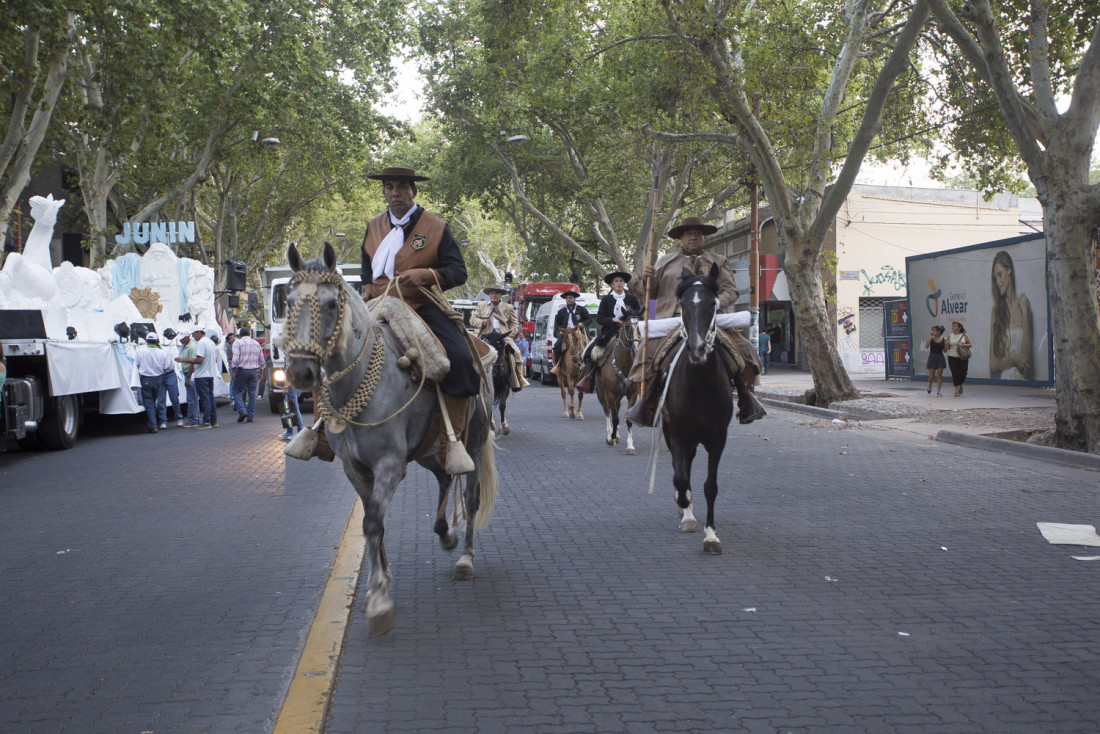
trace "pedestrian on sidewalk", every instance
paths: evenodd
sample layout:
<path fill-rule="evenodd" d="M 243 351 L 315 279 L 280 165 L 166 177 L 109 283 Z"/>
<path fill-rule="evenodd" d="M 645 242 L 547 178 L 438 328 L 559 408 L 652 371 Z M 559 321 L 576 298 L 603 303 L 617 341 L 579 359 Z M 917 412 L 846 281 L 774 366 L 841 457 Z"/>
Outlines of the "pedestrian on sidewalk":
<path fill-rule="evenodd" d="M 758 348 L 763 374 L 768 374 L 770 362 L 771 344 L 771 340 L 767 329 L 760 329 L 758 336 Z"/>
<path fill-rule="evenodd" d="M 299 404 L 300 392 L 291 385 L 288 384 L 285 396 L 286 410 L 285 412 L 289 413 L 289 422 L 286 426 L 284 433 L 279 436 L 279 438 L 288 441 L 292 439 L 295 434 L 301 432 L 303 424 L 303 420 Z"/>
<path fill-rule="evenodd" d="M 937 382 L 937 397 L 942 396 L 942 371 L 947 366 L 944 354 L 946 345 L 946 341 L 943 336 L 945 329 L 940 325 L 934 325 L 931 329 L 931 334 L 925 341 L 922 348 L 931 351 L 925 365 L 928 371 L 929 379 L 927 392 L 931 394 L 934 378 Z"/>
<path fill-rule="evenodd" d="M 953 321 L 951 325 L 953 332 L 946 337 L 947 343 L 946 354 L 954 388 L 954 396 L 959 398 L 963 393 L 963 385 L 967 376 L 969 361 L 969 357 L 964 359 L 959 354 L 959 347 L 972 348 L 972 343 L 963 325 L 958 321 Z"/>
<path fill-rule="evenodd" d="M 158 334 L 150 331 L 145 337 L 146 346 L 139 346 L 135 354 L 135 365 L 138 371 L 141 387 L 141 395 L 147 418 L 147 433 L 156 433 L 158 428 L 166 428 L 166 406 L 165 402 L 166 392 L 164 377 L 166 372 L 175 372 L 171 356 L 160 347 Z"/>
<path fill-rule="evenodd" d="M 232 364 L 235 371 L 235 388 L 234 401 L 238 414 L 238 422 L 254 422 L 259 375 L 265 364 L 263 350 L 257 341 L 250 336 L 248 327 L 241 327 L 233 346 Z"/>

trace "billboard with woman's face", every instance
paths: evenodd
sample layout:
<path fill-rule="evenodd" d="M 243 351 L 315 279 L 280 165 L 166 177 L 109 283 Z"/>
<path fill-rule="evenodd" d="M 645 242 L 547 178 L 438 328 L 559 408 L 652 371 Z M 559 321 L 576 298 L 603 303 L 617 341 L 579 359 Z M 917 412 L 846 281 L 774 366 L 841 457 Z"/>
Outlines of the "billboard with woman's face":
<path fill-rule="evenodd" d="M 907 258 L 906 263 L 909 289 L 911 334 L 918 335 L 928 333 L 933 325 L 940 325 L 950 332 L 952 322 L 959 321 L 973 344 L 968 379 L 980 382 L 990 381 L 1023 384 L 1052 384 L 1052 348 L 1049 336 L 1049 311 L 1046 280 L 1045 240 L 1042 233 L 963 248 Z M 915 377 L 924 378 L 918 369 Z"/>

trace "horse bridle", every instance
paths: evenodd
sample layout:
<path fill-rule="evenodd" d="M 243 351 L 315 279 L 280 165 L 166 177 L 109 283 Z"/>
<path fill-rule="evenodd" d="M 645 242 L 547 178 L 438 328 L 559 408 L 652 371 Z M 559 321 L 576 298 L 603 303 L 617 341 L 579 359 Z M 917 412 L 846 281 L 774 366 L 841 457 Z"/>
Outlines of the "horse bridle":
<path fill-rule="evenodd" d="M 332 357 L 337 346 L 347 310 L 347 289 L 341 276 L 337 273 L 325 271 L 301 270 L 295 273 L 291 281 L 296 290 L 297 298 L 288 311 L 282 346 L 288 357 L 300 359 L 317 359 L 322 365 Z M 320 330 L 320 300 L 317 292 L 318 286 L 325 284 L 337 286 L 339 301 L 335 324 L 329 340 L 323 346 L 315 340 Z M 309 306 L 310 342 L 304 342 L 297 338 L 299 321 L 303 308 Z"/>
<path fill-rule="evenodd" d="M 715 296 L 715 307 L 706 333 L 704 336 L 704 356 L 709 356 L 713 351 L 717 333 L 717 317 L 719 309 L 719 300 Z M 683 340 L 685 345 L 687 344 L 688 336 L 686 328 L 682 320 L 678 329 L 679 335 Z M 688 292 L 685 290 L 684 295 Z"/>

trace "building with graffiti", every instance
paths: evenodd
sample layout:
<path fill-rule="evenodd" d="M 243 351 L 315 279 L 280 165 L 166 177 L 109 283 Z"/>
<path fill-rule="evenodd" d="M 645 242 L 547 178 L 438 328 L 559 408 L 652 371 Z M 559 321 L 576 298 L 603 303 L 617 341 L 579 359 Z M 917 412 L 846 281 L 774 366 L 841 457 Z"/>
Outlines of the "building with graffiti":
<path fill-rule="evenodd" d="M 886 301 L 907 296 L 906 258 L 1034 233 L 1042 230 L 1042 214 L 1037 200 L 1000 193 L 987 202 L 978 191 L 894 187 L 856 184 L 841 208 L 823 246 L 835 258 L 835 272 L 823 274 L 837 348 L 849 374 L 886 374 Z M 758 284 L 761 328 L 768 328 L 772 338 L 772 364 L 804 370 L 809 369 L 799 344 L 797 326 L 783 269 L 784 255 L 778 241 L 774 219 L 765 207 L 760 213 L 760 280 Z M 731 260 L 742 295 L 737 308 L 749 308 L 749 220 L 730 215 L 706 246 Z"/>

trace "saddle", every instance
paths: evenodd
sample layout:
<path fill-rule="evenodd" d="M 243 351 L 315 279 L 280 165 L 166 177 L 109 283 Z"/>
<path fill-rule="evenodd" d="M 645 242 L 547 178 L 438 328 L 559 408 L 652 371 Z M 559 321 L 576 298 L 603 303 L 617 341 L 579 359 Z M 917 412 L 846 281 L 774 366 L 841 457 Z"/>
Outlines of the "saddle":
<path fill-rule="evenodd" d="M 450 362 L 441 344 L 424 321 L 413 309 L 397 298 L 382 297 L 373 299 L 367 304 L 373 316 L 379 321 L 388 325 L 402 353 L 407 355 L 410 349 L 415 348 L 420 352 L 418 359 L 412 359 L 410 368 L 418 379 L 422 369 L 425 379 L 435 382 L 443 379 L 450 369 Z"/>
<path fill-rule="evenodd" d="M 715 347 L 730 377 L 745 371 L 747 364 L 743 356 L 737 348 L 729 334 L 720 328 L 716 332 Z M 660 339 L 654 354 L 653 363 L 653 371 L 663 380 L 671 366 L 672 361 L 684 338 L 681 331 L 677 330 Z"/>

